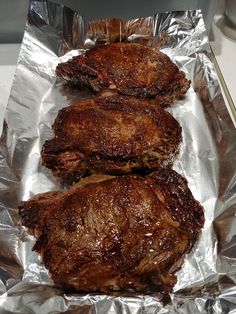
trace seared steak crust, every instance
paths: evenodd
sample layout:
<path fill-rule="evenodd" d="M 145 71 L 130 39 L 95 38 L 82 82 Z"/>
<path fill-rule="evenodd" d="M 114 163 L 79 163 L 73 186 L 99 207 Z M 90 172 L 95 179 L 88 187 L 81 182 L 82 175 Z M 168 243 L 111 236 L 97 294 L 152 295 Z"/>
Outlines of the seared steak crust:
<path fill-rule="evenodd" d="M 161 165 L 171 165 L 173 161 L 173 157 L 177 154 L 181 140 L 181 128 L 177 121 L 167 112 L 160 107 L 156 106 L 154 100 L 141 100 L 133 97 L 118 95 L 103 97 L 84 100 L 64 108 L 60 110 L 53 126 L 55 138 L 46 141 L 42 150 L 42 161 L 44 165 L 52 170 L 54 175 L 59 177 L 65 182 L 69 182 L 77 181 L 82 176 L 94 173 L 117 174 L 122 174 L 129 173 L 144 169 L 150 171 L 155 169 Z"/>
<path fill-rule="evenodd" d="M 39 195 L 21 204 L 19 211 L 22 222 L 37 239 L 34 249 L 40 253 L 46 266 L 57 284 L 87 292 L 97 291 L 132 290 L 146 293 L 152 291 L 171 291 L 176 281 L 174 273 L 180 266 L 185 253 L 189 252 L 195 242 L 204 223 L 203 208 L 193 197 L 187 186 L 187 181 L 172 169 L 161 169 L 147 176 L 130 175 L 117 177 L 103 176 L 93 176 L 82 181 L 67 192 L 50 192 Z"/>
<path fill-rule="evenodd" d="M 168 56 L 161 52 L 153 49 L 149 47 L 138 44 L 124 43 L 114 43 L 112 44 L 96 46 L 87 51 L 82 55 L 74 57 L 67 62 L 59 64 L 56 69 L 57 76 L 78 85 L 86 85 L 91 87 L 96 92 L 106 88 L 114 89 L 118 91 L 122 94 L 145 98 L 151 98 L 155 97 L 159 100 L 159 104 L 166 105 L 171 104 L 174 99 L 181 97 L 186 93 L 190 85 L 190 81 L 186 79 L 184 72 L 180 71 L 176 65 L 170 60 Z"/>

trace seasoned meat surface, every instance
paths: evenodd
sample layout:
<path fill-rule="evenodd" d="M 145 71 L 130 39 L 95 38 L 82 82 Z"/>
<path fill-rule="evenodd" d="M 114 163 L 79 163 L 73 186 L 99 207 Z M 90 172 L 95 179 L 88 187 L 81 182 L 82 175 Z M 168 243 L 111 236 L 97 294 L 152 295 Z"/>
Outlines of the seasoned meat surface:
<path fill-rule="evenodd" d="M 177 121 L 168 113 L 161 108 L 155 105 L 154 101 L 138 99 L 133 97 L 118 95 L 114 95 L 84 100 L 64 108 L 60 110 L 53 126 L 55 137 L 45 142 L 42 151 L 42 160 L 44 165 L 52 170 L 54 175 L 58 176 L 65 182 L 69 182 L 77 181 L 82 176 L 94 173 L 117 174 L 131 173 L 140 169 L 152 170 L 163 164 L 167 165 L 172 164 L 173 158 L 178 151 L 179 145 L 181 141 L 181 128 Z"/>
<path fill-rule="evenodd" d="M 159 100 L 159 104 L 166 105 L 171 104 L 175 98 L 179 98 L 185 94 L 190 86 L 190 82 L 186 78 L 184 72 L 180 71 L 176 65 L 170 60 L 168 56 L 161 52 L 153 49 L 149 47 L 138 44 L 124 43 L 114 43 L 112 44 L 96 46 L 87 51 L 82 55 L 74 57 L 67 62 L 59 64 L 56 69 L 57 76 L 78 85 L 86 85 L 91 87 L 96 92 L 106 88 L 114 89 L 118 91 L 122 94 L 145 98 L 151 98 L 155 97 Z"/>
<path fill-rule="evenodd" d="M 175 271 L 180 267 L 185 253 L 189 252 L 198 237 L 204 222 L 203 208 L 193 197 L 184 178 L 171 169 L 161 169 L 144 177 L 137 175 L 131 175 L 115 177 L 102 175 L 88 177 L 82 180 L 67 192 L 48 192 L 32 198 L 18 206 L 23 225 L 37 238 L 34 248 L 40 254 L 54 281 L 60 285 L 86 292 L 99 291 L 107 292 L 111 291 L 130 290 L 147 293 L 153 291 L 171 291 L 176 281 Z"/>

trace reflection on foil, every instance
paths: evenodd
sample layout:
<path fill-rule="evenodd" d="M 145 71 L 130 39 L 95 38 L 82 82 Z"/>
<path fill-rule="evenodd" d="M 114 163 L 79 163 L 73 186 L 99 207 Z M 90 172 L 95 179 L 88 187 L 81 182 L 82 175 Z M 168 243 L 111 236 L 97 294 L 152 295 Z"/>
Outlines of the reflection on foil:
<path fill-rule="evenodd" d="M 127 21 L 121 20 L 103 19 L 87 23 L 77 13 L 63 6 L 50 2 L 32 1 L 29 11 L 27 25 L 19 58 L 15 77 L 8 104 L 0 146 L 0 307 L 2 313 L 146 313 L 234 313 L 236 308 L 236 238 L 235 234 L 236 226 L 236 133 L 223 101 L 217 77 L 212 62 L 212 57 L 200 11 L 186 11 L 157 14 L 152 17 L 134 19 Z M 186 73 L 192 84 L 185 98 L 177 102 L 169 110 L 183 126 L 183 141 L 180 154 L 173 167 L 187 179 L 192 193 L 204 205 L 206 222 L 200 238 L 191 253 L 186 258 L 182 268 L 178 272 L 178 281 L 172 294 L 161 303 L 157 296 L 139 295 L 82 295 L 63 291 L 54 286 L 37 254 L 31 251 L 35 239 L 21 227 L 17 211 L 17 205 L 37 193 L 63 188 L 47 169 L 41 166 L 40 153 L 43 142 L 52 136 L 51 125 L 59 109 L 78 99 L 85 98 L 91 95 L 89 90 L 77 90 L 66 87 L 57 82 L 54 73 L 56 65 L 94 45 L 112 42 L 117 40 L 142 43 L 162 50 Z"/>

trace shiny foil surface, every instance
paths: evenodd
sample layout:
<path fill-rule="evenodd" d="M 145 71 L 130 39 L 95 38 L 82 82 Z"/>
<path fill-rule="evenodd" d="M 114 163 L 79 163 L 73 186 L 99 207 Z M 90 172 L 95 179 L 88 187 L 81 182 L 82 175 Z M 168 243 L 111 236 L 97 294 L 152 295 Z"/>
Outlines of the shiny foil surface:
<path fill-rule="evenodd" d="M 87 22 L 77 13 L 64 6 L 50 2 L 40 1 L 32 1 L 29 10 L 25 33 L 6 113 L 0 145 L 0 313 L 87 313 L 232 313 L 236 311 L 236 133 L 224 103 L 213 63 L 213 58 L 205 31 L 201 11 L 186 11 L 157 14 L 151 17 L 139 18 L 127 21 L 121 20 L 103 19 L 91 22 Z M 57 114 L 58 110 L 76 100 L 91 96 L 90 91 L 70 89 L 55 79 L 55 68 L 59 62 L 64 61 L 94 45 L 120 40 L 140 43 L 159 48 L 171 58 L 185 73 L 192 82 L 185 98 L 176 102 L 169 110 L 176 117 L 183 129 L 183 141 L 179 155 L 174 164 L 174 169 L 185 177 L 194 196 L 204 207 L 206 221 L 198 242 L 186 257 L 183 265 L 177 273 L 178 281 L 174 288 L 173 293 L 161 300 L 159 295 L 97 294 L 79 294 L 64 291 L 54 286 L 38 255 L 31 250 L 35 241 L 21 225 L 17 208 L 21 201 L 29 198 L 38 193 L 52 190 L 65 189 L 40 162 L 40 152 L 44 141 L 52 136 L 51 126 Z"/>

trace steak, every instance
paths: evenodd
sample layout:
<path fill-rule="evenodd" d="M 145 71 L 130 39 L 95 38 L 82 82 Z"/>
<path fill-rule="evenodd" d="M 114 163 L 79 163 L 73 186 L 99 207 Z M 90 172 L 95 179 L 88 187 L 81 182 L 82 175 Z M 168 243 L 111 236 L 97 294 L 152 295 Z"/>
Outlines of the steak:
<path fill-rule="evenodd" d="M 105 292 L 114 291 L 136 291 L 145 293 L 155 291 L 167 292 L 171 291 L 176 281 L 175 271 L 181 266 L 184 255 L 189 252 L 197 239 L 204 222 L 203 208 L 193 197 L 184 178 L 169 168 L 161 169 L 144 177 L 137 175 L 130 175 L 115 177 L 104 175 L 100 176 L 96 175 L 83 179 L 76 185 L 66 192 L 49 192 L 37 195 L 19 206 L 19 212 L 23 224 L 37 239 L 33 249 L 41 254 L 44 264 L 49 271 L 55 283 L 66 287 L 88 292 L 99 291 Z"/>
<path fill-rule="evenodd" d="M 162 165 L 171 165 L 173 161 L 173 157 L 177 154 L 181 140 L 181 128 L 177 121 L 167 112 L 160 107 L 155 105 L 155 101 L 139 99 L 133 97 L 118 95 L 107 96 L 84 100 L 64 108 L 60 110 L 53 126 L 55 137 L 45 142 L 42 149 L 42 164 L 51 169 L 54 175 L 60 177 L 63 182 L 70 183 L 78 180 L 83 176 L 96 173 L 111 174 L 122 174 L 140 171 L 151 171 Z M 110 95 L 109 91 L 106 95 Z"/>
<path fill-rule="evenodd" d="M 184 72 L 180 71 L 176 65 L 171 61 L 169 57 L 160 51 L 156 51 L 152 48 L 138 44 L 124 43 L 114 43 L 106 45 L 99 45 L 88 50 L 82 55 L 76 56 L 64 63 L 58 64 L 56 71 L 58 77 L 77 85 L 85 85 L 89 86 L 96 92 L 107 88 L 115 90 L 122 94 L 127 95 L 144 98 L 157 98 L 159 103 L 163 105 L 168 105 L 172 103 L 174 99 L 181 97 L 186 93 L 190 85 L 190 81 L 186 79 Z"/>

